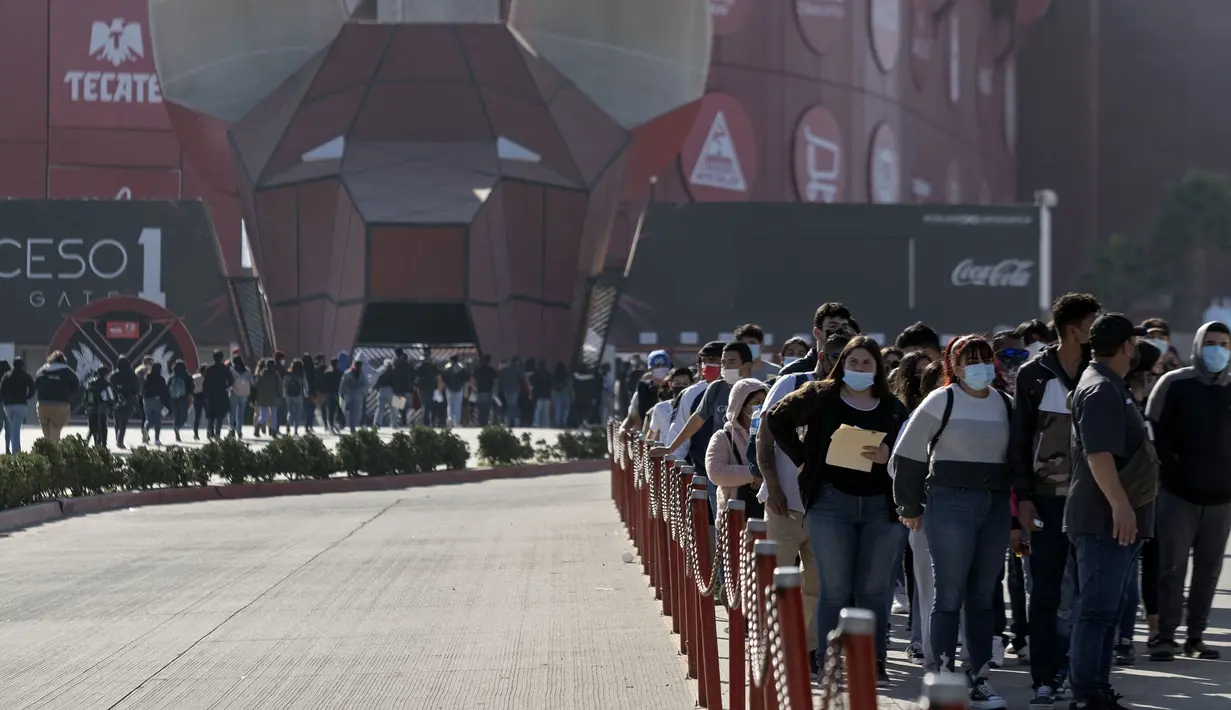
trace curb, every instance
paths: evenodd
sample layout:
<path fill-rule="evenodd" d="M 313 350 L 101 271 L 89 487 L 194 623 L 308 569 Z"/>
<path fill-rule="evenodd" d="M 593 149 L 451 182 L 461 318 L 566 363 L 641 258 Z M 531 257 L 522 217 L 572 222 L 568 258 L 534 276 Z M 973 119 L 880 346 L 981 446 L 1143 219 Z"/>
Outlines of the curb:
<path fill-rule="evenodd" d="M 346 478 L 158 489 L 59 499 L 0 512 L 0 532 L 7 532 L 72 516 L 154 505 L 291 496 L 390 490 L 481 482 L 489 480 L 516 479 L 583 473 L 606 470 L 610 465 L 605 459 L 486 469 L 467 469 L 392 476 Z"/>

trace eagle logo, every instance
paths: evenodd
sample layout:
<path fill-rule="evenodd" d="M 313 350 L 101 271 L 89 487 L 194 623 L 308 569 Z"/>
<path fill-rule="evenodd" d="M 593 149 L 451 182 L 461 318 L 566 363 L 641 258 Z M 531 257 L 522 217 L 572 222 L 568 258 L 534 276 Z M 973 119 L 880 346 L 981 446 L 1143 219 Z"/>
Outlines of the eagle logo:
<path fill-rule="evenodd" d="M 99 21 L 93 22 L 90 44 L 90 55 L 97 59 L 109 62 L 117 67 L 127 61 L 133 61 L 144 56 L 144 46 L 140 23 L 134 22 L 126 23 L 123 18 L 115 18 L 109 23 Z"/>

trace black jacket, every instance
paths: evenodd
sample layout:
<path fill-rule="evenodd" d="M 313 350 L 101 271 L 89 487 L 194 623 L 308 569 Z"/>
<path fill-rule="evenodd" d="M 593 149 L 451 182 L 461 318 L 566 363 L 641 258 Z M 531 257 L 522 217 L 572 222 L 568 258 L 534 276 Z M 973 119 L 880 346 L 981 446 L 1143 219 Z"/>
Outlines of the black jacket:
<path fill-rule="evenodd" d="M 1067 496 L 1071 477 L 1071 414 L 1067 402 L 1088 362 L 1084 360 L 1074 380 L 1069 378 L 1060 363 L 1058 356 L 1059 345 L 1047 346 L 1019 369 L 1016 380 L 1015 405 L 1011 422 L 1008 458 L 1013 489 L 1018 501 L 1029 501 L 1037 497 Z"/>
<path fill-rule="evenodd" d="M 170 395 L 168 384 L 161 374 L 160 375 L 147 374 L 142 383 L 141 390 L 141 395 L 143 399 L 157 398 L 165 404 L 169 403 Z"/>
<path fill-rule="evenodd" d="M 24 369 L 20 370 L 13 369 L 0 378 L 0 401 L 5 405 L 25 405 L 36 393 L 34 379 Z"/>
<path fill-rule="evenodd" d="M 127 410 L 134 406 L 140 394 L 140 383 L 134 371 L 130 369 L 126 370 L 117 369 L 111 376 L 111 383 L 117 395 L 117 409 L 123 409 Z"/>
<path fill-rule="evenodd" d="M 1191 365 L 1165 374 L 1158 381 L 1148 399 L 1146 414 L 1154 430 L 1155 444 L 1160 460 L 1160 484 L 1163 490 L 1196 505 L 1218 505 L 1231 502 L 1231 377 L 1230 368 L 1218 373 L 1210 373 L 1199 355 L 1210 323 L 1206 323 L 1198 331 L 1194 340 Z"/>
<path fill-rule="evenodd" d="M 48 363 L 39 369 L 35 377 L 35 384 L 39 403 L 69 403 L 74 395 L 80 388 L 80 381 L 72 369 L 67 364 L 59 363 Z"/>
<path fill-rule="evenodd" d="M 327 396 L 336 398 L 339 394 L 341 378 L 343 373 L 335 369 L 326 370 L 322 375 L 321 380 L 321 391 Z"/>
<path fill-rule="evenodd" d="M 207 406 L 212 410 L 227 410 L 230 400 L 229 389 L 234 379 L 230 369 L 225 363 L 214 363 L 208 367 L 203 377 L 202 388 L 202 393 L 206 400 Z"/>

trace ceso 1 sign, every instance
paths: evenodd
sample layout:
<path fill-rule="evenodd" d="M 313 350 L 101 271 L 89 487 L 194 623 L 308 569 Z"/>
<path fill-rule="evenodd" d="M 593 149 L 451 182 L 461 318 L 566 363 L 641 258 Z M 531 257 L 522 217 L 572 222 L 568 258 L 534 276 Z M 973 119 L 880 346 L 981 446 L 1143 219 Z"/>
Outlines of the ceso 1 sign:
<path fill-rule="evenodd" d="M 120 282 L 133 264 L 129 248 L 116 239 L 104 238 L 88 244 L 81 238 L 20 238 L 0 237 L 0 280 L 24 280 L 29 284 L 27 299 L 31 307 L 42 308 L 50 302 L 61 308 L 75 308 L 100 298 L 121 294 Z M 162 290 L 161 267 L 162 230 L 158 228 L 143 229 L 137 241 L 142 265 L 139 297 L 164 305 L 165 295 Z"/>

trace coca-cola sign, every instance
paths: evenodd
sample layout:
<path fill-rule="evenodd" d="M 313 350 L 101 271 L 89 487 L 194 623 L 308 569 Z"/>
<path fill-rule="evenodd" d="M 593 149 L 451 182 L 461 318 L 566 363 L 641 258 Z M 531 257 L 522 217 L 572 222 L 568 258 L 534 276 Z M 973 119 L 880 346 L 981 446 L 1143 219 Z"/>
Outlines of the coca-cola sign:
<path fill-rule="evenodd" d="M 1024 288 L 1029 286 L 1035 261 L 1020 259 L 1005 259 L 996 264 L 980 265 L 972 259 L 966 259 L 956 265 L 951 274 L 951 281 L 954 286 L 961 287 L 970 286 L 1000 288 Z"/>

